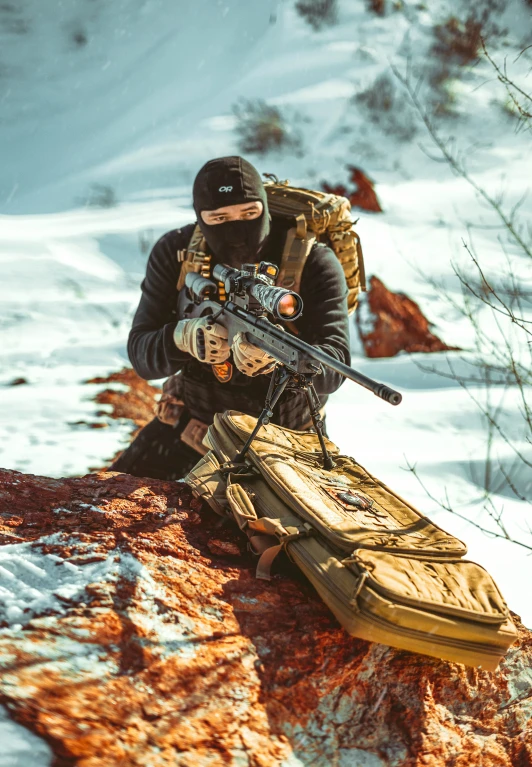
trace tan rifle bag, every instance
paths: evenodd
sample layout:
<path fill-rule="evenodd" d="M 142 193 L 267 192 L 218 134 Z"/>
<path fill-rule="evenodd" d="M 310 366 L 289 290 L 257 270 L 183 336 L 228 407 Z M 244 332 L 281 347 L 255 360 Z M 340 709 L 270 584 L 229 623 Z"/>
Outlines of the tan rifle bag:
<path fill-rule="evenodd" d="M 319 442 L 315 433 L 294 431 L 271 424 L 261 428 L 242 465 L 233 462 L 251 432 L 256 419 L 230 410 L 217 416 L 204 441 L 209 450 L 185 479 L 197 496 L 202 498 L 219 514 L 233 517 L 249 539 L 250 547 L 259 557 L 256 576 L 268 579 L 274 557 L 283 549 L 303 572 L 346 630 L 353 636 L 444 659 L 494 670 L 517 634 L 503 598 L 490 575 L 480 566 L 464 559 L 465 544 L 444 531 L 384 485 L 350 457 L 340 455 L 337 447 L 327 439 L 327 447 L 337 466 L 331 471 L 323 471 Z"/>

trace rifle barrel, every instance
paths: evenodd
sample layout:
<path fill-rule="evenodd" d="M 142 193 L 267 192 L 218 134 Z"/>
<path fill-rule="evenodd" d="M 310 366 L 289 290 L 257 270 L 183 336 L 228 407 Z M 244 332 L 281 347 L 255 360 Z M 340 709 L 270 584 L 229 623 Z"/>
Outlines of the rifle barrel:
<path fill-rule="evenodd" d="M 385 384 L 380 383 L 357 371 L 320 350 L 294 336 L 290 335 L 285 331 L 281 330 L 264 318 L 256 316 L 240 308 L 232 302 L 228 302 L 223 308 L 227 311 L 266 332 L 278 340 L 288 344 L 298 351 L 319 362 L 343 376 L 367 389 L 383 400 L 395 406 L 400 404 L 403 395 Z"/>
<path fill-rule="evenodd" d="M 402 396 L 399 392 L 384 384 L 376 381 L 333 358 L 324 352 L 296 339 L 302 345 L 299 349 L 336 372 L 366 388 L 380 398 L 395 406 L 400 404 L 402 400 Z M 308 350 L 304 348 L 308 346 Z"/>

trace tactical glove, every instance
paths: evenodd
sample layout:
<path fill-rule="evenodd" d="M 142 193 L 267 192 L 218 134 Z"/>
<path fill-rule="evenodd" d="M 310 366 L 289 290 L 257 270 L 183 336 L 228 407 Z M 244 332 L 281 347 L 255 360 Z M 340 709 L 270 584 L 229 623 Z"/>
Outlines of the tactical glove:
<path fill-rule="evenodd" d="M 235 364 L 239 371 L 248 376 L 254 376 L 271 372 L 275 366 L 276 360 L 268 354 L 259 348 L 245 340 L 244 333 L 240 332 L 235 335 L 232 347 L 233 357 Z"/>
<path fill-rule="evenodd" d="M 217 323 L 213 323 L 211 317 L 192 318 L 179 321 L 174 332 L 174 341 L 177 348 L 192 355 L 202 362 L 209 364 L 218 364 L 224 362 L 230 356 L 230 348 L 227 342 L 228 334 L 226 329 Z"/>

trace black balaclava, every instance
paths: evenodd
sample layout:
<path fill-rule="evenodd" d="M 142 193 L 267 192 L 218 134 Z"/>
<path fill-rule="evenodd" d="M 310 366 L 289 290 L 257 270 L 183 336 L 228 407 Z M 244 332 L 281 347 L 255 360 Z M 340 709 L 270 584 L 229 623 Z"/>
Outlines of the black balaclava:
<path fill-rule="evenodd" d="M 211 160 L 204 165 L 197 174 L 193 187 L 193 200 L 199 226 L 216 260 L 234 267 L 239 267 L 244 263 L 254 261 L 270 230 L 270 219 L 265 188 L 258 172 L 248 161 L 238 156 L 230 156 Z M 213 210 L 230 205 L 246 203 L 253 201 L 262 201 L 263 211 L 260 217 L 245 221 L 232 221 L 214 225 L 206 225 L 201 216 L 201 210 Z"/>

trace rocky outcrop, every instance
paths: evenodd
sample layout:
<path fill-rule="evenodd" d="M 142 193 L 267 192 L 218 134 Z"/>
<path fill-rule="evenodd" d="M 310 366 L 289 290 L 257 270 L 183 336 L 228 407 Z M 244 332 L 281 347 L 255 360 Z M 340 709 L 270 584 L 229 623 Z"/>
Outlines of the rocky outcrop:
<path fill-rule="evenodd" d="M 132 420 L 137 427 L 137 431 L 153 419 L 155 408 L 155 397 L 160 394 L 160 389 L 150 384 L 139 376 L 130 368 L 125 368 L 106 377 L 98 377 L 87 381 L 88 384 L 122 384 L 122 388 L 108 388 L 98 393 L 94 400 L 99 404 L 111 406 L 112 410 L 111 414 L 113 418 L 126 418 Z"/>
<path fill-rule="evenodd" d="M 378 277 L 373 276 L 370 280 L 369 289 L 361 304 L 360 308 L 355 316 L 360 336 L 367 357 L 393 357 L 401 351 L 414 352 L 433 352 L 458 349 L 449 346 L 439 339 L 430 329 L 430 325 L 417 303 L 404 294 L 391 292 Z"/>
<path fill-rule="evenodd" d="M 0 480 L 1 697 L 12 717 L 47 740 L 56 756 L 55 767 L 166 766 L 170 767 L 223 766 L 404 767 L 525 767 L 532 764 L 531 698 L 532 633 L 520 627 L 520 639 L 494 674 L 352 639 L 341 628 L 304 579 L 285 563 L 271 583 L 254 579 L 254 563 L 239 533 L 196 502 L 185 485 L 104 473 L 78 479 L 56 480 L 3 471 Z"/>
<path fill-rule="evenodd" d="M 331 185 L 326 182 L 322 182 L 322 187 L 325 192 L 346 197 L 351 203 L 353 207 L 373 212 L 383 212 L 374 187 L 374 183 L 366 175 L 362 170 L 354 166 L 346 166 L 350 174 L 349 181 L 354 185 L 354 189 L 348 189 L 344 184 Z"/>
<path fill-rule="evenodd" d="M 120 384 L 120 387 L 110 387 L 101 391 L 93 399 L 98 404 L 107 406 L 110 410 L 97 412 L 98 417 L 104 415 L 114 419 L 129 419 L 132 423 L 131 440 L 137 435 L 141 428 L 151 421 L 155 415 L 156 401 L 162 391 L 158 388 L 153 386 L 136 374 L 132 368 L 123 368 L 122 370 L 105 377 L 98 377 L 88 380 L 86 384 Z M 121 455 L 123 451 L 119 450 L 108 462 L 108 466 Z M 89 425 L 93 428 L 106 425 L 105 423 L 98 422 Z M 91 471 L 96 469 L 105 467 L 91 467 Z"/>

